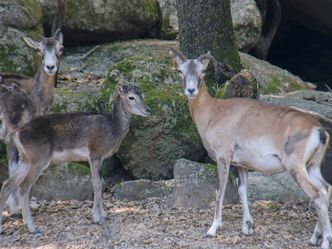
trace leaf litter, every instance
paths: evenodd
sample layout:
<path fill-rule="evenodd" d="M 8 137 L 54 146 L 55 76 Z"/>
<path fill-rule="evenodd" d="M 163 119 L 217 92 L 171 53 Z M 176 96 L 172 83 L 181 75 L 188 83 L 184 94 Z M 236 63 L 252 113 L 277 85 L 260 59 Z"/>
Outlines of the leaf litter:
<path fill-rule="evenodd" d="M 33 235 L 29 233 L 21 218 L 9 216 L 7 210 L 3 212 L 4 220 L 3 228 L 4 232 L 1 236 L 0 243 L 0 248 L 36 248 L 41 249 L 64 248 L 112 248 L 117 249 L 170 248 L 191 248 L 195 249 L 204 248 L 287 248 L 312 248 L 308 243 L 317 218 L 314 208 L 306 202 L 297 202 L 257 201 L 249 203 L 254 221 L 254 235 L 246 236 L 241 233 L 242 217 L 242 208 L 240 204 L 225 205 L 223 212 L 223 228 L 217 232 L 217 238 L 205 238 L 204 235 L 213 219 L 214 203 L 207 210 L 193 209 L 187 209 L 174 207 L 172 197 L 152 198 L 141 201 L 124 202 L 112 198 L 110 193 L 104 193 L 105 208 L 108 213 L 108 219 L 102 224 L 95 224 L 91 215 L 92 201 L 31 201 L 32 211 L 36 225 L 44 232 L 40 235 Z"/>

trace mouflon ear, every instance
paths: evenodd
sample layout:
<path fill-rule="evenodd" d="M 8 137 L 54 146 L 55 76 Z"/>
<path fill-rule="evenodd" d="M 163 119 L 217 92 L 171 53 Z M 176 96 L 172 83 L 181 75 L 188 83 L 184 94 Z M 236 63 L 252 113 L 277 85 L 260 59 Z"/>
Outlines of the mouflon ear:
<path fill-rule="evenodd" d="M 116 90 L 118 94 L 122 95 L 125 94 L 125 86 L 121 84 L 117 84 L 116 86 Z"/>
<path fill-rule="evenodd" d="M 210 61 L 215 58 L 212 56 L 210 51 L 209 51 L 205 54 L 203 54 L 199 56 L 196 60 L 200 62 L 203 66 L 202 71 L 205 71 L 206 70 L 208 66 Z"/>
<path fill-rule="evenodd" d="M 37 50 L 41 50 L 41 46 L 39 42 L 35 41 L 32 39 L 28 37 L 25 37 L 23 38 L 26 44 L 30 47 Z"/>
<path fill-rule="evenodd" d="M 63 43 L 63 34 L 61 30 L 62 29 L 57 29 L 53 36 L 54 38 L 58 40 L 62 45 Z"/>
<path fill-rule="evenodd" d="M 178 66 L 179 67 L 186 61 L 186 57 L 179 51 L 175 49 L 171 48 L 170 51 L 171 56 L 173 56 L 174 60 Z"/>

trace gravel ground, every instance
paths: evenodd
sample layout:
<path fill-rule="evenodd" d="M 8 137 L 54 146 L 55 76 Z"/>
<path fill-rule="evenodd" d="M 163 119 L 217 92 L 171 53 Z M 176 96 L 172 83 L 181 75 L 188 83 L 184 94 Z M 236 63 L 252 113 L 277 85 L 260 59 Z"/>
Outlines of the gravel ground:
<path fill-rule="evenodd" d="M 213 218 L 213 205 L 208 210 L 201 210 L 191 209 L 187 210 L 173 207 L 172 197 L 162 198 L 153 198 L 138 202 L 123 202 L 112 199 L 111 194 L 105 193 L 104 198 L 109 217 L 107 226 L 94 224 L 90 213 L 92 205 L 91 201 L 80 202 L 76 201 L 53 201 L 31 202 L 34 218 L 37 225 L 43 231 L 43 235 L 30 235 L 21 218 L 10 218 L 5 210 L 4 214 L 4 232 L 1 236 L 0 243 L 0 248 L 115 248 L 194 248 L 294 248 L 311 248 L 308 243 L 316 221 L 316 215 L 313 209 L 309 207 L 307 203 L 258 201 L 251 203 L 252 214 L 255 222 L 255 231 L 253 236 L 245 236 L 241 234 L 241 205 L 225 205 L 224 212 L 224 225 L 222 230 L 218 232 L 217 238 L 203 238 Z"/>

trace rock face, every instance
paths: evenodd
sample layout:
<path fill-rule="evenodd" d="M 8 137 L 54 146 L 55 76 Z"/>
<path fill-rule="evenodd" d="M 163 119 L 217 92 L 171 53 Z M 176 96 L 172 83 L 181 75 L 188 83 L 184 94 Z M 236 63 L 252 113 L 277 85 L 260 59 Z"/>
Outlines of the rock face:
<path fill-rule="evenodd" d="M 280 201 L 288 201 L 290 200 L 305 201 L 309 200 L 308 196 L 298 187 L 288 172 L 285 172 L 270 176 L 266 175 L 256 172 L 250 172 L 248 178 L 248 195 L 249 201 L 259 200 Z"/>
<path fill-rule="evenodd" d="M 158 0 L 160 5 L 160 7 L 162 14 L 162 27 L 163 37 L 167 39 L 174 39 L 176 35 L 177 35 L 179 31 L 177 14 L 176 5 L 176 1 L 174 0 Z"/>
<path fill-rule="evenodd" d="M 247 52 L 251 50 L 257 43 L 261 33 L 262 25 L 262 19 L 258 8 L 254 0 L 231 0 L 231 11 L 233 23 L 234 31 L 237 43 L 239 50 L 243 52 Z"/>
<path fill-rule="evenodd" d="M 305 89 L 307 88 L 307 84 L 298 77 L 290 73 L 286 70 L 282 69 L 267 62 L 256 58 L 250 55 L 244 53 L 240 53 L 241 61 L 244 68 L 249 70 L 253 73 L 257 80 L 260 87 L 260 91 L 262 94 L 277 93 L 287 92 L 296 90 Z"/>
<path fill-rule="evenodd" d="M 40 199 L 47 200 L 73 200 L 71 199 L 80 200 L 89 200 L 93 199 L 93 189 L 92 184 L 90 180 L 90 170 L 87 166 L 75 163 L 68 163 L 55 166 L 51 165 L 42 175 L 32 187 L 31 196 L 36 197 L 39 201 Z"/>
<path fill-rule="evenodd" d="M 175 202 L 175 206 L 179 207 L 190 208 L 208 208 L 212 200 L 215 200 L 215 196 L 217 184 L 217 169 L 215 165 L 199 164 L 201 163 L 192 162 L 185 159 L 180 159 L 175 162 L 174 168 L 174 175 L 175 185 L 174 192 Z M 225 199 L 225 203 L 234 203 L 238 201 L 238 197 L 236 184 L 229 181 L 226 188 Z"/>
<path fill-rule="evenodd" d="M 138 180 L 128 181 L 118 184 L 113 188 L 112 193 L 114 197 L 120 200 L 128 201 L 143 200 L 152 197 L 162 197 L 167 196 L 171 194 L 173 190 L 174 180 L 164 181 L 154 181 L 143 179 Z"/>
<path fill-rule="evenodd" d="M 15 72 L 23 74 L 32 75 L 36 70 L 37 64 L 38 62 L 36 53 L 32 49 L 27 46 L 22 38 L 27 36 L 34 39 L 39 39 L 42 34 L 42 22 L 41 24 L 42 14 L 40 6 L 37 0 L 3 0 L 0 4 L 0 59 L 0 71 L 7 72 Z"/>
<path fill-rule="evenodd" d="M 109 0 L 105 1 L 99 0 L 67 0 L 65 16 L 62 25 L 66 41 L 77 43 L 100 42 L 110 41 L 124 39 L 146 37 L 157 37 L 160 35 L 161 23 L 161 16 L 158 2 L 155 0 L 147 0 L 125 1 Z M 44 10 L 44 21 L 47 28 L 51 27 L 52 21 L 56 8 L 56 1 L 46 0 L 40 0 Z"/>

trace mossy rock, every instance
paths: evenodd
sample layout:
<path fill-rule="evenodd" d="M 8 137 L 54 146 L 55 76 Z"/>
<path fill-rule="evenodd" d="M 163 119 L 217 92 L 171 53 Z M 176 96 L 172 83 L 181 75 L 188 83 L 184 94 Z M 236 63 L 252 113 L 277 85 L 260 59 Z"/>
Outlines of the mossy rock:
<path fill-rule="evenodd" d="M 100 95 L 96 89 L 82 90 L 78 90 L 80 91 L 70 89 L 56 88 L 55 91 L 54 101 L 50 109 L 51 112 L 58 112 L 62 113 L 67 112 L 99 112 L 102 105 L 100 102 Z"/>
<path fill-rule="evenodd" d="M 40 200 L 40 199 L 47 200 L 78 200 L 80 201 L 89 199 L 90 201 L 93 197 L 93 188 L 91 183 L 90 170 L 88 166 L 80 163 L 74 162 L 70 162 L 66 164 L 61 164 L 52 165 L 46 170 L 45 170 L 37 181 L 33 186 L 31 192 L 31 196 L 33 196 Z"/>
<path fill-rule="evenodd" d="M 133 116 L 129 132 L 119 149 L 118 156 L 122 162 L 124 167 L 136 178 L 158 179 L 165 179 L 173 177 L 173 165 L 175 160 L 181 157 L 197 160 L 201 158 L 204 150 L 195 126 L 192 122 L 187 103 L 187 98 L 183 95 L 179 77 L 172 67 L 172 59 L 169 54 L 169 49 L 167 46 L 161 47 L 156 43 L 123 58 L 111 66 L 108 74 L 109 76 L 103 85 L 101 92 L 102 102 L 108 101 L 110 93 L 114 92 L 114 88 L 117 83 L 125 84 L 130 82 L 139 86 L 144 93 L 146 104 L 150 106 L 152 115 L 147 118 Z"/>
<path fill-rule="evenodd" d="M 110 0 L 106 1 L 84 0 L 66 0 L 66 9 L 62 27 L 65 37 L 65 41 L 73 43 L 78 43 L 101 42 L 112 41 L 122 39 L 146 37 L 156 37 L 160 33 L 161 27 L 161 19 L 160 8 L 157 0 L 147 0 L 125 1 Z M 42 5 L 44 12 L 44 25 L 49 33 L 50 28 L 57 9 L 55 1 L 42 1 Z"/>
<path fill-rule="evenodd" d="M 260 87 L 260 94 L 277 94 L 299 90 L 307 89 L 307 83 L 303 81 L 298 77 L 285 70 L 273 65 L 266 61 L 260 60 L 250 55 L 244 53 L 240 53 L 241 61 L 243 68 L 252 71 Z"/>
<path fill-rule="evenodd" d="M 42 16 L 40 4 L 37 0 L 5 0 L 0 3 L 0 27 L 0 71 L 5 72 L 14 72 L 28 75 L 32 75 L 35 73 L 38 63 L 37 53 L 27 46 L 22 38 L 27 36 L 34 39 L 38 39 L 43 35 L 42 24 Z"/>

